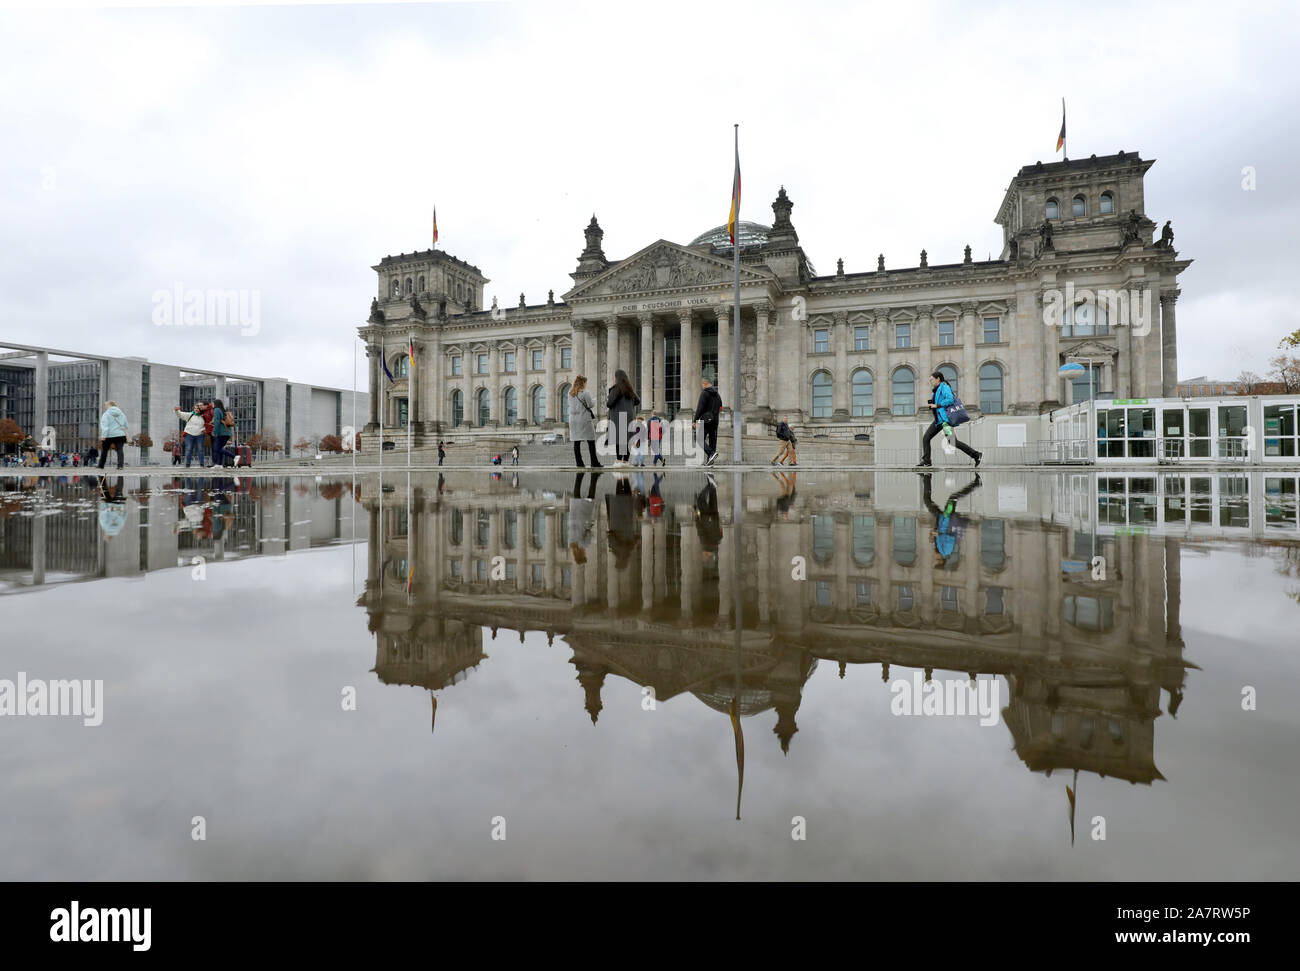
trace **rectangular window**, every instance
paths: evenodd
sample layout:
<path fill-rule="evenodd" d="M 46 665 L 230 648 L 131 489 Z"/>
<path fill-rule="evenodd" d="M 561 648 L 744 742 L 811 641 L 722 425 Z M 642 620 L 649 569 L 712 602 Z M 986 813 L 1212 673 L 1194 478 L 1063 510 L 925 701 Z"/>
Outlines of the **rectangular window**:
<path fill-rule="evenodd" d="M 1000 318 L 996 317 L 986 317 L 983 321 L 983 343 L 1000 343 Z"/>
<path fill-rule="evenodd" d="M 1265 456 L 1282 456 L 1293 457 L 1300 453 L 1300 437 L 1297 433 L 1297 406 L 1288 404 L 1265 405 L 1263 437 L 1264 451 Z"/>
<path fill-rule="evenodd" d="M 864 326 L 855 326 L 854 333 L 854 351 L 865 351 L 870 350 L 869 341 L 869 334 L 868 327 Z"/>
<path fill-rule="evenodd" d="M 951 346 L 955 344 L 955 320 L 942 320 L 938 322 L 938 341 L 940 346 Z"/>
<path fill-rule="evenodd" d="M 911 348 L 911 328 L 910 323 L 900 323 L 896 325 L 896 348 Z"/>
<path fill-rule="evenodd" d="M 908 584 L 900 584 L 898 588 L 898 608 L 901 612 L 913 609 L 914 605 L 914 595 L 912 585 Z"/>
<path fill-rule="evenodd" d="M 543 369 L 544 365 L 544 354 L 543 350 L 535 349 L 531 351 L 532 361 L 531 369 L 535 371 L 539 371 Z"/>
<path fill-rule="evenodd" d="M 462 372 L 462 359 L 459 355 L 451 357 L 451 374 L 454 376 L 459 376 Z"/>
<path fill-rule="evenodd" d="M 814 353 L 829 353 L 829 331 L 826 329 L 816 329 L 814 332 Z"/>
<path fill-rule="evenodd" d="M 570 369 L 572 366 L 572 349 L 569 347 L 564 347 L 560 349 L 561 359 L 561 369 Z"/>
<path fill-rule="evenodd" d="M 488 374 L 488 355 L 484 353 L 477 354 L 476 373 L 481 374 Z"/>
<path fill-rule="evenodd" d="M 507 373 L 513 373 L 515 370 L 515 353 L 512 351 L 505 351 L 503 357 L 504 357 L 503 370 Z"/>

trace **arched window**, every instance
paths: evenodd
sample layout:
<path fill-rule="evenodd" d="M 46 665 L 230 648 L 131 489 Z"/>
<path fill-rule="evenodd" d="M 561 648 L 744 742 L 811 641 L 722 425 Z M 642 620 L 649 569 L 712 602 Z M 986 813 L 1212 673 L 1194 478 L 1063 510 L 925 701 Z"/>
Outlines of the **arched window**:
<path fill-rule="evenodd" d="M 909 367 L 903 366 L 895 370 L 892 377 L 893 414 L 901 416 L 916 414 L 915 377 L 914 373 Z"/>
<path fill-rule="evenodd" d="M 477 398 L 478 426 L 484 426 L 488 424 L 491 416 L 490 401 L 490 392 L 485 388 L 479 390 Z"/>
<path fill-rule="evenodd" d="M 546 405 L 545 388 L 540 385 L 533 387 L 531 394 L 531 419 L 534 424 L 542 424 L 546 419 Z"/>
<path fill-rule="evenodd" d="M 812 381 L 812 418 L 830 418 L 832 413 L 832 380 L 830 374 L 824 371 L 819 371 L 814 374 Z"/>
<path fill-rule="evenodd" d="M 1086 202 L 1083 195 L 1076 195 L 1072 201 L 1072 215 L 1075 217 L 1082 217 L 1086 215 Z"/>
<path fill-rule="evenodd" d="M 394 359 L 392 370 L 393 375 L 395 379 L 405 378 L 409 376 L 409 358 L 407 354 L 403 353 Z"/>
<path fill-rule="evenodd" d="M 425 282 L 425 278 L 423 275 L 419 275 L 417 283 L 417 292 L 422 293 L 426 291 Z"/>
<path fill-rule="evenodd" d="M 873 413 L 873 381 L 871 373 L 863 367 L 853 372 L 851 385 L 852 391 L 852 417 L 870 417 Z"/>
<path fill-rule="evenodd" d="M 505 509 L 503 513 L 502 546 L 508 550 L 513 550 L 517 547 L 518 535 L 518 511 L 513 509 Z"/>
<path fill-rule="evenodd" d="M 1045 214 L 1047 219 L 1057 219 L 1059 216 L 1059 208 L 1057 200 L 1053 198 L 1046 201 Z"/>
<path fill-rule="evenodd" d="M 936 370 L 943 374 L 946 381 L 953 391 L 954 395 L 958 395 L 958 373 L 956 367 L 950 364 L 941 364 Z"/>
<path fill-rule="evenodd" d="M 391 286 L 391 296 L 394 298 L 400 298 L 401 294 L 401 284 L 399 279 L 393 278 Z"/>
<path fill-rule="evenodd" d="M 831 564 L 834 558 L 835 540 L 834 520 L 832 516 L 826 515 L 813 515 L 813 550 L 814 560 L 819 564 L 825 566 Z"/>
<path fill-rule="evenodd" d="M 874 515 L 855 515 L 853 519 L 852 532 L 852 539 L 853 543 L 852 554 L 855 565 L 862 567 L 870 566 L 874 559 L 875 529 L 875 520 Z"/>
<path fill-rule="evenodd" d="M 547 521 L 545 508 L 535 508 L 531 515 L 530 541 L 533 549 L 538 550 L 544 550 L 545 546 Z"/>
<path fill-rule="evenodd" d="M 997 363 L 990 362 L 981 366 L 979 372 L 980 406 L 981 411 L 985 413 L 1001 413 L 1003 409 L 1003 370 Z"/>
<path fill-rule="evenodd" d="M 1104 192 L 1100 198 L 1100 213 L 1105 214 L 1109 214 L 1114 212 L 1114 206 L 1113 195 L 1109 192 Z"/>
<path fill-rule="evenodd" d="M 457 546 L 461 545 L 464 540 L 464 524 L 462 511 L 456 508 L 452 508 L 451 513 L 450 525 L 451 537 L 451 544 Z"/>
<path fill-rule="evenodd" d="M 569 419 L 570 398 L 569 394 L 571 387 L 570 383 L 565 383 L 560 388 L 558 393 L 559 409 L 558 407 L 559 419 L 562 423 L 567 424 Z"/>
<path fill-rule="evenodd" d="M 517 390 L 512 386 L 506 388 L 504 395 L 504 422 L 507 426 L 516 424 L 518 416 L 517 411 Z"/>
<path fill-rule="evenodd" d="M 413 283 L 412 278 L 408 277 L 405 281 L 405 291 L 407 295 L 411 295 L 413 292 Z"/>
<path fill-rule="evenodd" d="M 459 390 L 455 390 L 452 395 L 451 401 L 452 423 L 453 427 L 461 425 L 464 419 L 464 404 L 462 392 Z"/>

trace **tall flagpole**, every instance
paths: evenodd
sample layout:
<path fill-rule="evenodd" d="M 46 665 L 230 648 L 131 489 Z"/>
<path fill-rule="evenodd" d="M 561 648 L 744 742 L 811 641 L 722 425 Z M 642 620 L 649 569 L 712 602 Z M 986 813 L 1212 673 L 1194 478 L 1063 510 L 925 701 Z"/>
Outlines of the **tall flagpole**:
<path fill-rule="evenodd" d="M 408 336 L 408 368 L 407 435 L 407 458 L 408 474 L 411 462 L 411 448 L 413 421 L 415 406 L 414 398 L 416 381 L 415 373 L 415 364 L 413 360 L 413 331 Z"/>
<path fill-rule="evenodd" d="M 357 351 L 356 338 L 355 335 L 353 340 L 354 356 L 353 386 L 351 439 L 347 445 L 352 454 L 353 475 L 355 479 L 356 467 L 356 411 L 357 389 Z"/>
<path fill-rule="evenodd" d="M 383 431 L 384 413 L 386 402 L 386 387 L 382 382 L 387 375 L 386 366 L 386 344 L 385 335 L 381 330 L 381 371 L 377 382 L 380 388 L 379 417 L 379 464 L 382 471 L 384 444 Z"/>
<path fill-rule="evenodd" d="M 738 123 L 735 128 L 735 184 L 736 206 L 733 251 L 734 299 L 732 336 L 733 346 L 732 350 L 733 372 L 732 378 L 733 416 L 733 463 L 740 464 L 742 460 L 741 424 L 741 320 L 739 260 L 741 234 L 740 215 L 740 174 L 738 150 Z"/>

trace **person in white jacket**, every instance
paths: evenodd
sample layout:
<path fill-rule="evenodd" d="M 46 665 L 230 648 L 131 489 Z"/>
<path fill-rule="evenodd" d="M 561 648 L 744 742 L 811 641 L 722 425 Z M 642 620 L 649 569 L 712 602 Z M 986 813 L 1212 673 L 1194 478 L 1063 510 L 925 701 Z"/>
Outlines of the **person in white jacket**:
<path fill-rule="evenodd" d="M 179 418 L 185 422 L 184 431 L 185 438 L 184 445 L 185 466 L 189 469 L 193 457 L 197 456 L 203 468 L 205 424 L 202 412 L 203 412 L 204 402 L 196 402 L 194 408 L 189 411 L 183 411 L 178 407 L 174 409 Z"/>

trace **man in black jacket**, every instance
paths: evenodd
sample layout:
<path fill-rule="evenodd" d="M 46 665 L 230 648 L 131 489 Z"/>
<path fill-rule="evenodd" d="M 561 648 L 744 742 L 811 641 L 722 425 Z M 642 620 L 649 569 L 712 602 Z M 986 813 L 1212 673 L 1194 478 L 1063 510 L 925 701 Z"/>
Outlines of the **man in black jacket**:
<path fill-rule="evenodd" d="M 693 418 L 692 425 L 693 432 L 700 421 L 704 422 L 704 434 L 703 447 L 705 454 L 705 465 L 711 465 L 715 463 L 719 419 L 722 406 L 722 398 L 709 378 L 705 377 L 701 381 L 702 389 Z"/>

